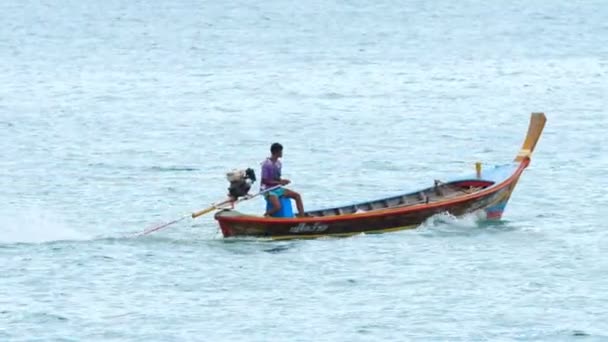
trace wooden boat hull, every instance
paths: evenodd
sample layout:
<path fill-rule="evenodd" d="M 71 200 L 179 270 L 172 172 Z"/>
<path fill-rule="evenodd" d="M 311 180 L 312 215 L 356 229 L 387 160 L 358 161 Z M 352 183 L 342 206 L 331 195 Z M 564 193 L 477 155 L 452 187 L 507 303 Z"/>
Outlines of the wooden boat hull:
<path fill-rule="evenodd" d="M 310 217 L 296 218 L 270 218 L 243 214 L 234 210 L 224 210 L 217 212 L 215 216 L 224 237 L 250 236 L 277 239 L 304 238 L 315 238 L 325 236 L 346 236 L 363 233 L 379 233 L 418 227 L 432 216 L 443 213 L 459 216 L 476 213 L 485 219 L 495 220 L 500 219 L 521 175 L 530 163 L 530 156 L 543 129 L 545 120 L 544 114 L 534 113 L 524 145 L 514 162 L 489 168 L 480 172 L 444 183 L 441 187 L 436 186 L 411 193 L 358 204 L 309 212 Z M 409 199 L 416 198 L 418 193 L 427 200 L 420 203 L 408 203 Z M 373 204 L 387 202 L 386 208 L 375 209 Z M 366 204 L 371 210 L 360 212 L 358 208 Z M 448 195 L 441 192 L 450 190 Z M 433 198 L 434 192 L 439 193 Z"/>
<path fill-rule="evenodd" d="M 216 214 L 222 233 L 225 237 L 242 236 L 269 237 L 275 239 L 298 238 L 313 238 L 323 236 L 345 236 L 362 233 L 378 233 L 413 228 L 419 226 L 432 216 L 442 213 L 448 213 L 455 216 L 477 213 L 488 219 L 500 219 L 513 190 L 527 162 L 524 162 L 510 178 L 500 185 L 478 193 L 462 196 L 449 200 L 426 204 L 421 204 L 409 207 L 381 210 L 359 214 L 313 218 L 267 218 L 244 215 L 233 210 L 220 211 Z"/>

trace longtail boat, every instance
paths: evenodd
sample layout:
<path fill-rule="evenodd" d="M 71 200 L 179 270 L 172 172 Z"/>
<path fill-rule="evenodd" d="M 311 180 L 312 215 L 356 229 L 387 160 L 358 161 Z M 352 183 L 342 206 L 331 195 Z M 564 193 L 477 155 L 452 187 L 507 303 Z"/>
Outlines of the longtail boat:
<path fill-rule="evenodd" d="M 432 185 L 423 189 L 395 196 L 325 209 L 309 211 L 302 217 L 274 218 L 246 214 L 232 209 L 226 209 L 216 212 L 215 216 L 224 237 L 250 236 L 277 239 L 304 238 L 316 238 L 326 236 L 347 236 L 363 233 L 380 233 L 415 228 L 419 226 L 432 216 L 442 213 L 447 213 L 457 217 L 468 214 L 479 213 L 482 219 L 493 220 L 500 220 L 521 175 L 530 163 L 531 156 L 541 135 L 547 119 L 543 113 L 532 113 L 527 135 L 519 152 L 513 161 L 506 164 L 483 167 L 477 162 L 475 170 L 468 176 L 442 182 L 435 180 Z"/>

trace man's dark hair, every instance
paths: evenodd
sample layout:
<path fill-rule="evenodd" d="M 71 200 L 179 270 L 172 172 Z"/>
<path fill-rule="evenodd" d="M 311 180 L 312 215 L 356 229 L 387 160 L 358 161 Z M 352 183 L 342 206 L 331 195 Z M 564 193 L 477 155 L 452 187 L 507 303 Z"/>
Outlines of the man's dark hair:
<path fill-rule="evenodd" d="M 271 153 L 274 154 L 283 150 L 283 146 L 279 143 L 273 143 L 270 148 Z"/>

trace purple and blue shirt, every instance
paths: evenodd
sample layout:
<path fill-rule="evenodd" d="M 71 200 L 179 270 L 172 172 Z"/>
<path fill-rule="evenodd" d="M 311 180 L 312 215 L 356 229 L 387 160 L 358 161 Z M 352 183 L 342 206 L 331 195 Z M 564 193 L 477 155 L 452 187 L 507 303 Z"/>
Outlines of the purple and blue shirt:
<path fill-rule="evenodd" d="M 282 165 L 280 161 L 273 162 L 269 157 L 262 163 L 261 182 L 261 192 L 276 185 L 277 184 L 267 184 L 266 180 L 267 181 L 279 181 L 281 178 L 281 171 Z"/>

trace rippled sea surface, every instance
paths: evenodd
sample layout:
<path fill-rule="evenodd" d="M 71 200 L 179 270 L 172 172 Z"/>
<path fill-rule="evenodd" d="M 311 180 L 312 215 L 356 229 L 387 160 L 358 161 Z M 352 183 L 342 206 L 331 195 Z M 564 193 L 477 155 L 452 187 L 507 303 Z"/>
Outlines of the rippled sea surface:
<path fill-rule="evenodd" d="M 347 341 L 608 340 L 608 236 L 605 216 L 608 160 L 608 7 L 604 1 L 345 1 L 136 1 L 8 0 L 0 4 L 0 341 Z M 282 242 L 222 238 L 212 215 L 182 222 L 140 239 L 129 235 L 157 223 L 171 220 L 225 198 L 225 172 L 233 168 L 259 167 L 273 141 L 284 144 L 284 173 L 311 209 L 374 198 L 431 185 L 433 180 L 473 171 L 475 161 L 491 164 L 512 161 L 524 137 L 531 111 L 547 113 L 545 133 L 500 222 L 491 224 L 470 218 L 434 217 L 416 230 L 379 235 Z M 264 201 L 255 199 L 238 206 L 241 211 L 260 214 Z"/>

